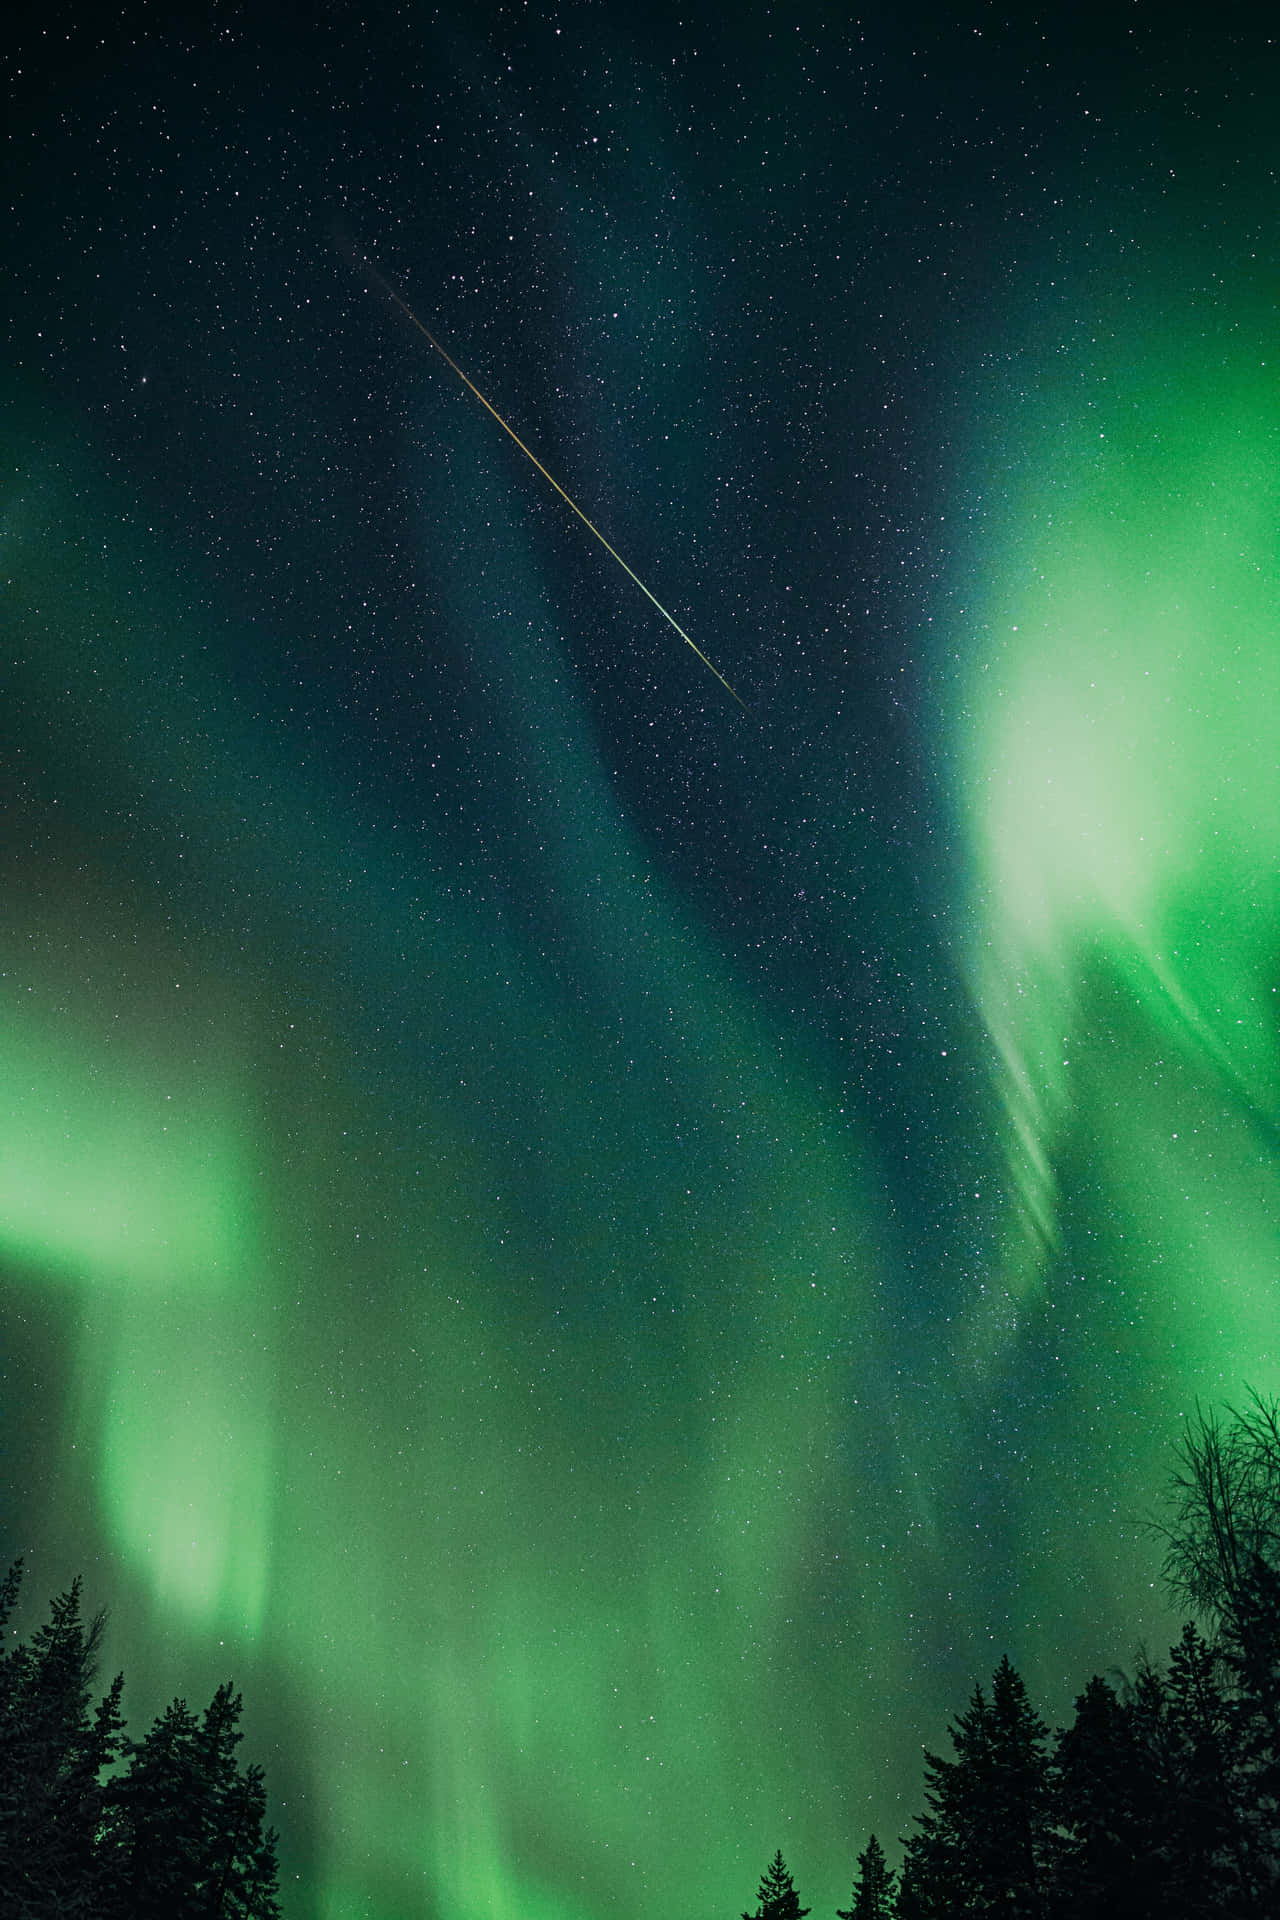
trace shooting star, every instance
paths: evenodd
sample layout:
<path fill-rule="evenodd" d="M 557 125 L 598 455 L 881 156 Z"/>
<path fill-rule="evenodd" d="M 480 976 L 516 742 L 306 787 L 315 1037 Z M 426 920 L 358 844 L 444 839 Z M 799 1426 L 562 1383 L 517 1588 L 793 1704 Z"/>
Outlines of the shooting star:
<path fill-rule="evenodd" d="M 572 510 L 606 551 L 645 595 L 677 634 L 745 712 L 749 711 L 731 685 L 571 497 L 519 437 L 514 430 L 429 330 L 403 298 L 367 260 L 362 258 L 360 264 L 386 295 L 440 355 Z"/>

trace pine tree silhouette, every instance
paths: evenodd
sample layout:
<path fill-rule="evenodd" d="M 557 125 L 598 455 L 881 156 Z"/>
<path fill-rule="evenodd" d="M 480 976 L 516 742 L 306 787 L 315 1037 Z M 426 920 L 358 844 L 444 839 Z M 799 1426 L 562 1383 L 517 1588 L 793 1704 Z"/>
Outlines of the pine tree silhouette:
<path fill-rule="evenodd" d="M 893 1892 L 895 1872 L 887 1866 L 884 1852 L 874 1833 L 863 1852 L 857 1856 L 858 1875 L 854 1887 L 851 1909 L 837 1911 L 838 1920 L 890 1920 L 894 1913 Z"/>
<path fill-rule="evenodd" d="M 25 1642 L 0 1653 L 0 1914 L 24 1920 L 278 1920 L 276 1836 L 264 1827 L 266 1800 L 262 1769 L 236 1763 L 241 1701 L 229 1684 L 219 1689 L 201 1718 L 176 1700 L 140 1743 L 125 1737 L 121 1712 L 122 1676 L 93 1708 L 92 1691 L 105 1616 L 83 1623 L 79 1580 L 53 1602 L 48 1621 Z M 0 1630 L 6 1625 L 20 1594 L 20 1562 L 0 1582 Z M 112 1777 L 109 1771 L 122 1756 L 129 1766 Z"/>
<path fill-rule="evenodd" d="M 131 1765 L 112 1793 L 120 1860 L 121 1912 L 133 1920 L 167 1920 L 186 1912 L 234 1920 L 277 1920 L 275 1834 L 263 1829 L 265 1794 L 261 1769 L 239 1770 L 235 1757 L 242 1703 L 229 1684 L 220 1688 L 199 1720 L 180 1699 L 172 1703 L 140 1743 L 130 1743 Z"/>
<path fill-rule="evenodd" d="M 15 1912 L 70 1920 L 99 1913 L 105 1898 L 107 1866 L 98 1844 L 106 1806 L 101 1774 L 121 1748 L 120 1677 L 91 1715 L 90 1704 L 105 1616 L 100 1613 L 86 1626 L 80 1615 L 80 1580 L 53 1601 L 49 1620 L 31 1639 L 0 1657 L 0 1885 Z M 0 1620 L 7 1620 L 18 1598 L 22 1573 L 20 1561 L 10 1570 L 0 1590 Z"/>
<path fill-rule="evenodd" d="M 799 1898 L 779 1850 L 760 1881 L 758 1891 L 758 1906 L 755 1914 L 744 1913 L 741 1920 L 802 1920 L 811 1910 L 800 1906 Z"/>
<path fill-rule="evenodd" d="M 1164 1881 L 1159 1846 L 1166 1805 L 1163 1784 L 1157 1786 L 1140 1737 L 1134 1706 L 1096 1675 L 1077 1699 L 1074 1723 L 1057 1737 L 1052 1772 L 1054 1811 L 1062 1836 L 1057 1872 L 1063 1906 L 1074 1920 L 1111 1920 L 1120 1913 L 1132 1920 L 1152 1920 L 1164 1910 Z"/>
<path fill-rule="evenodd" d="M 994 1677 L 990 1701 L 979 1686 L 949 1733 L 957 1757 L 951 1762 L 926 1753 L 926 1814 L 916 1817 L 917 1832 L 908 1838 L 897 1912 L 914 1920 L 950 1920 L 951 1915 L 998 1913 L 1010 1920 L 1042 1920 L 1051 1875 L 1054 1840 L 1051 1825 L 1045 1725 L 1033 1711 L 1020 1678 L 1005 1657 Z"/>

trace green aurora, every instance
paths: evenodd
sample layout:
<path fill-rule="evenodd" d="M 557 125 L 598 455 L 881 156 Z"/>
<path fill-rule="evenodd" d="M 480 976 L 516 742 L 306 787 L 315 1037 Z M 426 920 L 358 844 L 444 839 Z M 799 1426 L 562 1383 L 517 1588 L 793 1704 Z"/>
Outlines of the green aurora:
<path fill-rule="evenodd" d="M 690 748 L 679 819 L 693 841 L 721 819 L 699 752 L 723 752 L 726 782 L 759 779 L 758 833 L 860 882 L 826 894 L 823 953 L 862 952 L 880 925 L 950 997 L 901 1044 L 900 1106 L 847 1062 L 856 1011 L 819 1018 L 810 957 L 789 998 L 638 805 L 626 737 L 656 702 L 673 764 L 688 703 L 719 696 L 668 662 L 607 729 L 572 638 L 574 616 L 607 626 L 616 601 L 468 414 L 407 349 L 380 378 L 408 394 L 399 469 L 439 625 L 479 663 L 452 707 L 408 690 L 413 776 L 354 775 L 373 725 L 322 694 L 302 615 L 228 579 L 80 401 L 25 365 L 8 376 L 5 921 L 0 972 L 0 1233 L 7 1283 L 11 1535 L 30 1548 L 34 1598 L 84 1564 L 90 1599 L 112 1601 L 115 1664 L 196 1697 L 233 1670 L 279 1807 L 291 1920 L 640 1920 L 672 1905 L 733 1915 L 779 1843 L 813 1906 L 842 1897 L 866 1832 L 900 1833 L 919 1799 L 920 1749 L 1006 1650 L 1052 1717 L 1088 1678 L 1172 1630 L 1141 1525 L 1191 1403 L 1280 1386 L 1275 1337 L 1280 909 L 1279 344 L 1256 264 L 1198 308 L 1157 247 L 1128 275 L 1085 277 L 1050 313 L 1013 291 L 989 323 L 1019 355 L 1015 378 L 969 322 L 944 515 L 967 528 L 926 592 L 916 736 L 935 767 L 917 801 L 955 852 L 946 885 L 870 857 L 839 722 L 784 750 L 825 691 L 778 692 L 750 747 Z M 423 803 L 423 764 L 466 733 L 484 819 Z M 590 449 L 606 442 L 589 371 L 574 369 Z M 639 610 L 618 624 L 616 647 L 662 649 Z M 935 1245 L 911 1208 L 926 1186 L 950 1223 Z M 918 1158 L 908 1133 L 935 1100 L 950 1115 Z M 605 245 L 583 205 L 576 286 Z M 651 285 L 638 331 L 664 326 L 670 306 Z M 737 686 L 733 654 L 691 626 Z M 687 477 L 710 526 L 710 481 Z"/>

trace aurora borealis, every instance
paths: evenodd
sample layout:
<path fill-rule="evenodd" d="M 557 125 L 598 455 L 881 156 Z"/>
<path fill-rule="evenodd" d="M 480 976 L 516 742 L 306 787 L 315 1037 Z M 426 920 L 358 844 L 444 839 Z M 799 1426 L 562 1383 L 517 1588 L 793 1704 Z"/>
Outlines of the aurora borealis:
<path fill-rule="evenodd" d="M 733 1920 L 779 1845 L 814 1916 L 835 1907 L 872 1828 L 893 1845 L 920 1801 L 920 1751 L 1006 1651 L 1051 1721 L 1086 1681 L 1172 1634 L 1148 1514 L 1181 1417 L 1201 1401 L 1276 1390 L 1280 935 L 1280 413 L 1276 217 L 1280 68 L 1264 38 L 1180 34 L 1156 9 L 940 12 L 650 8 L 358 9 L 75 10 L 29 18 L 11 42 L 5 302 L 0 1192 L 5 1560 L 25 1551 L 33 1608 L 78 1571 L 111 1623 L 131 1722 L 233 1676 L 246 1695 L 246 1754 L 267 1767 L 289 1920 L 651 1920 L 673 1909 Z M 746 717 L 348 257 L 369 253 L 739 693 Z"/>

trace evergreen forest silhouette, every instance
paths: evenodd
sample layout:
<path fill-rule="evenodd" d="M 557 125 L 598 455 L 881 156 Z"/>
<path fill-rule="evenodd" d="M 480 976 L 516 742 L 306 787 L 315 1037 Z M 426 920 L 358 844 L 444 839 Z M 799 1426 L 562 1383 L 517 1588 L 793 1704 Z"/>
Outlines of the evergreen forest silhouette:
<path fill-rule="evenodd" d="M 1242 1410 L 1196 1413 L 1180 1442 L 1160 1535 L 1169 1592 L 1194 1613 L 1163 1665 L 1140 1655 L 1133 1678 L 1114 1683 L 1095 1675 L 1077 1698 L 1073 1722 L 1051 1735 L 1007 1657 L 949 1728 L 951 1758 L 925 1753 L 924 1805 L 893 1868 L 875 1834 L 858 1855 L 850 1904 L 836 1920 L 1273 1920 L 1280 1912 L 1280 1403 L 1251 1394 Z M 0 1651 L 0 1915 L 35 1920 L 279 1920 L 275 1832 L 267 1827 L 263 1770 L 237 1763 L 241 1699 L 225 1684 L 200 1716 L 177 1699 L 138 1742 L 124 1732 L 121 1676 L 92 1704 L 104 1616 L 83 1622 L 79 1582 L 53 1602 L 49 1620 L 28 1641 Z M 780 1851 L 760 1879 L 755 1908 L 741 1920 L 804 1920 L 808 1914 Z M 22 1581 L 19 1562 L 0 1585 L 0 1629 L 7 1629 Z"/>
<path fill-rule="evenodd" d="M 242 1702 L 229 1683 L 220 1687 L 200 1716 L 176 1699 L 138 1742 L 127 1735 L 121 1710 L 123 1675 L 118 1675 L 95 1706 L 91 1703 L 106 1615 L 83 1620 L 79 1580 L 52 1602 L 48 1621 L 27 1641 L 0 1653 L 0 1914 L 7 1920 L 247 1920 L 278 1920 L 276 1833 L 264 1827 L 266 1794 L 262 1768 L 237 1763 Z M 0 1583 L 0 1631 L 5 1634 L 21 1589 L 21 1560 Z"/>

